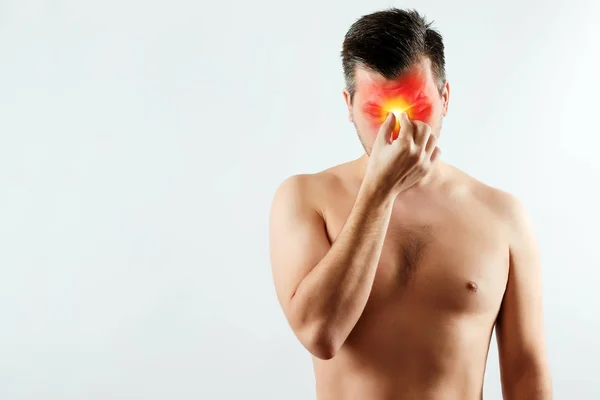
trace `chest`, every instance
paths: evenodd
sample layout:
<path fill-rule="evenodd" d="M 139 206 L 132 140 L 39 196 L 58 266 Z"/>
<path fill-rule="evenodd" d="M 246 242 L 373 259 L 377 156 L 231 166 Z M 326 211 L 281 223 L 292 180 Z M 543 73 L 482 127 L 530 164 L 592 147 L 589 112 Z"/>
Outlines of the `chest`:
<path fill-rule="evenodd" d="M 376 310 L 390 304 L 407 306 L 411 308 L 448 315 L 457 314 L 494 314 L 499 309 L 507 282 L 509 261 L 508 242 L 503 225 L 486 207 L 474 202 L 451 206 L 422 202 L 418 204 L 395 207 L 390 220 L 368 303 L 365 311 Z"/>

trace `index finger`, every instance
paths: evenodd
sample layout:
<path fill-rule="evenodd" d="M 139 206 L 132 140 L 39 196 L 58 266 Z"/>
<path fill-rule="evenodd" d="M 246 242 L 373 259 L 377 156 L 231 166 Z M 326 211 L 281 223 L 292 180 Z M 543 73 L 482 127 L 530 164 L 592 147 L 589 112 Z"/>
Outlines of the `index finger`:
<path fill-rule="evenodd" d="M 412 138 L 413 136 L 414 127 L 409 118 L 407 112 L 401 112 L 398 117 L 399 126 L 398 131 L 396 138 L 402 137 L 407 138 Z"/>

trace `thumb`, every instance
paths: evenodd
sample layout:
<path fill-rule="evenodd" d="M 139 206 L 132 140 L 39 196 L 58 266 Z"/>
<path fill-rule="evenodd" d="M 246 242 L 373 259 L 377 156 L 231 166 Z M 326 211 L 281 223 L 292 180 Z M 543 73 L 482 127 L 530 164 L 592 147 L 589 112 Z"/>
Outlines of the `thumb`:
<path fill-rule="evenodd" d="M 406 131 L 401 128 L 403 127 L 411 127 L 412 125 L 407 113 L 404 111 L 402 111 L 399 116 L 399 123 L 400 127 L 399 131 L 402 130 L 405 132 Z M 401 132 L 398 132 L 398 136 L 400 133 Z"/>

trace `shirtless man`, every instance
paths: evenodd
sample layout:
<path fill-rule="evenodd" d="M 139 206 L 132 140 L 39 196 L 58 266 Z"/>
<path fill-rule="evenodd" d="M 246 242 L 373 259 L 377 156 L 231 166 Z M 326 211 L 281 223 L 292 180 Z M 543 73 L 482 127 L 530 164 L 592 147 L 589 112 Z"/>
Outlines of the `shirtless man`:
<path fill-rule="evenodd" d="M 272 271 L 278 299 L 293 331 L 304 347 L 312 354 L 318 400 L 442 399 L 473 400 L 482 398 L 483 379 L 492 331 L 496 327 L 504 399 L 514 400 L 542 400 L 551 399 L 551 381 L 545 351 L 542 316 L 540 259 L 530 220 L 520 201 L 510 194 L 482 183 L 441 160 L 437 140 L 448 108 L 449 90 L 444 71 L 444 48 L 441 37 L 417 12 L 392 9 L 365 16 L 356 22 L 346 34 L 342 54 L 346 82 L 345 97 L 349 113 L 366 153 L 357 159 L 314 174 L 298 174 L 283 181 L 274 195 L 270 220 L 270 246 Z"/>

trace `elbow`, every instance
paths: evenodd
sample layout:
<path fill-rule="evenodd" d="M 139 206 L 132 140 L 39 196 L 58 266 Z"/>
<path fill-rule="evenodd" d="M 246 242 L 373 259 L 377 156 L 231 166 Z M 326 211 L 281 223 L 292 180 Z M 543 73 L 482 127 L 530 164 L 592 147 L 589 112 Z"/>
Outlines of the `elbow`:
<path fill-rule="evenodd" d="M 514 368 L 511 378 L 506 379 L 506 388 L 503 390 L 505 399 L 519 399 L 523 398 L 539 400 L 552 399 L 552 380 L 547 367 L 531 367 Z"/>
<path fill-rule="evenodd" d="M 336 339 L 331 330 L 327 328 L 325 324 L 321 324 L 317 327 L 304 330 L 303 334 L 299 338 L 305 348 L 314 356 L 322 360 L 330 360 L 336 355 L 340 347 L 339 340 Z"/>
<path fill-rule="evenodd" d="M 338 350 L 331 340 L 326 337 L 322 336 L 317 336 L 312 338 L 305 346 L 310 353 L 317 358 L 324 360 L 329 360 L 333 358 L 336 354 Z"/>
<path fill-rule="evenodd" d="M 313 356 L 322 360 L 329 360 L 333 358 L 341 347 L 345 339 L 340 336 L 331 321 L 325 316 L 306 312 L 306 308 L 300 308 L 296 305 L 295 307 L 290 307 L 289 313 L 290 317 L 289 322 L 297 338 L 301 343 Z"/>

